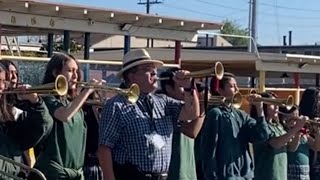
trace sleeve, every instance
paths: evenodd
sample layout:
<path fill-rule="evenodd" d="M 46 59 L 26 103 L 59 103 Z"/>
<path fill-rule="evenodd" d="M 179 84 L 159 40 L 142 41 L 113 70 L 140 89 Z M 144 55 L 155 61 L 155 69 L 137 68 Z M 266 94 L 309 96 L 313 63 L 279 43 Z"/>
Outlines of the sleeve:
<path fill-rule="evenodd" d="M 122 130 L 124 128 L 124 124 L 120 116 L 121 110 L 118 105 L 113 102 L 109 100 L 108 100 L 104 106 L 102 112 L 101 116 L 101 120 L 99 122 L 99 145 L 104 145 L 112 149 L 115 145 L 119 138 Z"/>
<path fill-rule="evenodd" d="M 219 120 L 221 117 L 221 113 L 219 109 L 215 108 L 208 112 L 208 113 L 205 118 L 203 128 L 201 143 L 201 157 L 202 169 L 205 179 L 208 179 L 213 180 L 218 179 L 218 163 L 216 151 L 217 151 L 219 126 Z"/>
<path fill-rule="evenodd" d="M 21 146 L 21 150 L 26 150 L 30 148 L 35 146 L 37 144 L 51 132 L 53 125 L 53 120 L 46 105 L 44 101 L 43 101 L 41 97 L 38 103 L 32 104 L 30 102 L 30 106 L 27 109 L 26 113 L 22 113 L 24 114 L 23 120 L 19 119 L 18 120 L 17 122 L 13 122 L 11 126 L 10 126 L 8 130 L 8 134 Z"/>
<path fill-rule="evenodd" d="M 244 121 L 244 128 L 245 128 L 244 132 L 246 132 L 246 135 L 248 142 L 255 142 L 255 143 L 259 142 L 263 142 L 269 139 L 272 135 L 267 123 L 265 119 L 265 117 L 258 117 L 254 119 L 255 118 L 250 117 L 247 113 L 243 112 L 240 112 L 242 117 Z"/>
<path fill-rule="evenodd" d="M 183 101 L 180 101 L 167 96 L 165 96 L 166 100 L 166 110 L 165 114 L 168 115 L 172 116 L 172 119 L 176 121 L 178 120 L 181 110 L 184 104 Z"/>
<path fill-rule="evenodd" d="M 65 106 L 61 101 L 62 100 L 55 98 L 57 97 L 51 96 L 46 96 L 48 97 L 44 97 L 44 100 L 48 108 L 49 112 L 52 117 L 54 117 L 54 112 L 59 108 Z"/>

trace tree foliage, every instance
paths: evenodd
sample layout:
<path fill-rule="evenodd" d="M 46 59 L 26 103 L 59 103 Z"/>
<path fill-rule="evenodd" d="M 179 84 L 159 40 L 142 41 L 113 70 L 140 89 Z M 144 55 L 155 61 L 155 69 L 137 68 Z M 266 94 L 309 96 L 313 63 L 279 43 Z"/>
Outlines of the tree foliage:
<path fill-rule="evenodd" d="M 249 35 L 249 32 L 247 28 L 243 28 L 238 24 L 234 21 L 230 20 L 227 20 L 223 21 L 223 23 L 224 25 L 222 30 L 221 31 L 222 34 L 242 35 L 247 36 Z M 233 37 L 223 37 L 234 46 L 247 46 L 249 42 L 249 39 L 245 38 Z"/>

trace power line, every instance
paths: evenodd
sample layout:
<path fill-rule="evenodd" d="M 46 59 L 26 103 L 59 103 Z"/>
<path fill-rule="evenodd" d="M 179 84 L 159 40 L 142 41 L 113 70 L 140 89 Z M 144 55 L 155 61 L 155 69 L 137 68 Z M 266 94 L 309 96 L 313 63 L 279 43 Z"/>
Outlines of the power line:
<path fill-rule="evenodd" d="M 208 16 L 221 18 L 225 18 L 227 17 L 223 16 L 213 14 L 200 11 L 198 11 L 191 9 L 177 6 L 165 4 L 161 4 L 164 6 L 175 9 L 184 11 L 194 13 Z"/>
<path fill-rule="evenodd" d="M 215 6 L 227 9 L 231 9 L 240 11 L 244 11 L 246 12 L 249 10 L 240 8 L 229 6 L 227 6 L 222 4 L 214 3 L 203 0 L 195 0 L 204 4 Z"/>
<path fill-rule="evenodd" d="M 298 11 L 313 12 L 320 12 L 320 9 L 313 9 L 297 8 L 285 6 L 276 5 L 263 2 L 258 3 L 263 6 L 275 7 L 275 6 L 280 9 L 293 10 Z"/>

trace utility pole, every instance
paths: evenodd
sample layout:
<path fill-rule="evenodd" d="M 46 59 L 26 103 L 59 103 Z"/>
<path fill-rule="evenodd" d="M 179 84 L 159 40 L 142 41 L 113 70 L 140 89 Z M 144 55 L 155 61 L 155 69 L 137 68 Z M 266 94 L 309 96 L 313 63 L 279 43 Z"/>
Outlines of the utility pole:
<path fill-rule="evenodd" d="M 252 0 L 252 24 L 251 22 L 252 28 L 252 36 L 255 42 L 257 42 L 257 32 L 256 34 L 257 30 L 257 0 Z M 253 45 L 251 51 L 251 52 L 255 52 L 255 49 Z"/>
<path fill-rule="evenodd" d="M 252 21 L 252 17 L 251 19 L 252 15 L 252 0 L 249 0 L 249 13 L 248 24 L 249 36 L 252 37 L 252 26 L 251 28 Z M 249 39 L 248 50 L 247 48 L 248 52 L 251 52 L 252 46 L 252 41 L 253 40 Z"/>
<path fill-rule="evenodd" d="M 253 38 L 256 43 L 257 41 L 257 34 L 256 36 L 257 28 L 257 0 L 250 0 L 249 13 L 249 35 Z M 250 40 L 248 51 L 254 53 L 255 51 L 255 45 L 253 41 L 254 40 Z"/>
<path fill-rule="evenodd" d="M 163 3 L 162 1 L 158 0 L 138 0 L 140 1 L 136 4 L 141 5 L 145 5 L 146 7 L 146 13 L 149 14 L 150 12 L 150 6 L 155 4 L 159 4 Z M 147 41 L 147 47 L 150 47 L 149 40 L 148 38 Z M 153 47 L 153 39 L 151 39 L 151 47 Z"/>

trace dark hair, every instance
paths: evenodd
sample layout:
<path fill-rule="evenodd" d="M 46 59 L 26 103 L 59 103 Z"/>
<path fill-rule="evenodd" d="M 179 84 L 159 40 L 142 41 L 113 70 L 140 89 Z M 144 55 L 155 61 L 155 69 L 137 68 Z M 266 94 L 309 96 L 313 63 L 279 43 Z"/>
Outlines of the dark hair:
<path fill-rule="evenodd" d="M 0 122 L 5 122 L 14 121 L 13 107 L 12 105 L 8 105 L 7 101 L 7 97 L 6 95 L 2 95 L 0 99 Z M 9 76 L 9 73 L 8 68 L 7 70 L 1 62 L 0 64 L 0 72 L 2 72 L 4 71 L 6 76 L 6 80 L 8 80 Z"/>
<path fill-rule="evenodd" d="M 316 117 L 320 117 L 320 104 L 319 89 L 314 87 L 310 87 L 305 90 L 302 95 L 299 106 L 300 115 L 308 116 L 311 119 Z"/>
<path fill-rule="evenodd" d="M 275 93 L 271 92 L 262 92 L 264 93 L 260 93 L 261 97 L 270 98 L 276 98 L 278 97 Z M 250 111 L 250 115 L 252 118 L 256 118 L 258 117 L 257 110 L 255 106 L 251 105 Z M 268 104 L 263 103 L 265 104 L 263 104 L 263 109 L 265 117 L 267 118 L 268 110 L 267 111 Z"/>
<path fill-rule="evenodd" d="M 234 74 L 226 72 L 225 72 L 222 79 L 217 81 L 219 81 L 219 89 L 224 89 L 226 85 L 233 77 L 235 79 L 236 78 Z M 210 93 L 213 95 L 220 95 L 219 92 L 216 91 L 216 87 L 217 88 L 215 83 L 217 80 L 216 76 L 212 77 L 212 78 L 210 82 Z"/>
<path fill-rule="evenodd" d="M 78 79 L 76 80 L 80 81 L 82 78 L 81 69 L 77 60 L 76 59 L 76 58 L 69 54 L 58 53 L 53 55 L 47 65 L 43 81 L 43 85 L 44 84 L 55 82 L 56 77 L 53 75 L 55 71 L 55 73 L 60 74 L 66 62 L 71 59 L 75 61 L 78 66 L 78 69 L 77 71 Z M 72 90 L 74 91 L 69 91 L 68 94 L 70 97 L 72 99 L 77 96 L 77 90 Z"/>
<path fill-rule="evenodd" d="M 160 82 L 161 92 L 165 94 L 167 94 L 168 93 L 166 87 L 166 86 L 170 86 L 170 87 L 174 88 L 175 83 L 173 79 L 172 78 L 174 75 L 174 73 L 182 69 L 175 67 L 172 68 L 170 68 L 160 74 L 160 78 L 167 78 L 167 77 L 170 79 L 166 80 L 161 80 Z"/>

